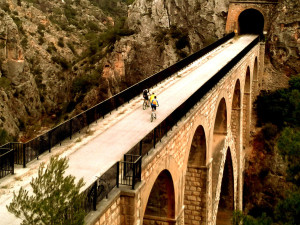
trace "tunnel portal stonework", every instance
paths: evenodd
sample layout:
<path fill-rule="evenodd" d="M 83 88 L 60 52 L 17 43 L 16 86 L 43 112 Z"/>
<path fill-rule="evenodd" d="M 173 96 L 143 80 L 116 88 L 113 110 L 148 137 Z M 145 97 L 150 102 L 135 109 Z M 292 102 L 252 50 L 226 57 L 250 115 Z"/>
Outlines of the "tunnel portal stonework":
<path fill-rule="evenodd" d="M 141 182 L 137 184 L 135 190 L 131 190 L 127 187 L 122 187 L 114 191 L 118 194 L 113 194 L 101 208 L 90 224 L 130 225 L 155 224 L 163 225 L 206 224 L 217 224 L 218 210 L 221 211 L 221 205 L 229 205 L 228 210 L 242 209 L 242 195 L 244 160 L 244 149 L 249 139 L 251 115 L 251 106 L 259 90 L 263 68 L 264 54 L 264 43 L 258 43 L 225 77 L 196 104 L 161 141 L 157 143 L 156 148 L 151 150 L 147 156 L 143 157 Z M 226 192 L 222 185 L 223 174 L 232 179 L 227 182 Z M 163 187 L 164 191 L 156 190 L 151 190 L 159 186 Z M 194 144 L 193 139 L 199 144 Z M 152 211 L 156 214 L 148 213 Z"/>
<path fill-rule="evenodd" d="M 279 2 L 275 0 L 253 0 L 251 1 L 247 0 L 243 0 L 237 1 L 239 0 L 235 1 L 231 1 L 229 4 L 228 14 L 226 23 L 226 27 L 225 29 L 226 33 L 234 32 L 235 31 L 240 34 L 239 17 L 245 10 L 250 10 L 248 9 L 256 10 L 260 13 L 262 14 L 264 21 L 263 27 L 263 31 L 267 32 L 269 30 L 273 17 L 274 13 L 276 10 L 276 6 Z"/>

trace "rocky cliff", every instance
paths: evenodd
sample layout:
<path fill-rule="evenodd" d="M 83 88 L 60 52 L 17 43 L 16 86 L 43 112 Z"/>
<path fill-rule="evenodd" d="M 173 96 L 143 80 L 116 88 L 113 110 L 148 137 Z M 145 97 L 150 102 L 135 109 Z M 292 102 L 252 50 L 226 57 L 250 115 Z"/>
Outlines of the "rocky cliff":
<path fill-rule="evenodd" d="M 275 18 L 272 24 L 268 37 L 266 50 L 270 57 L 272 65 L 278 70 L 289 76 L 296 74 L 300 72 L 300 65 L 299 61 L 300 51 L 300 32 L 299 28 L 300 22 L 300 2 L 293 0 L 285 0 L 279 1 Z"/>
<path fill-rule="evenodd" d="M 33 136 L 27 132 L 35 132 L 43 126 L 49 127 L 61 120 L 60 116 L 68 111 L 72 111 L 74 107 L 69 103 L 81 95 L 82 90 L 73 91 L 74 80 L 78 80 L 88 72 L 99 68 L 99 64 L 91 62 L 91 42 L 109 26 L 113 25 L 113 19 L 105 14 L 97 7 L 85 0 L 68 1 L 56 0 L 52 1 L 36 0 L 0 0 L 0 91 L 1 105 L 0 116 L 0 129 L 7 131 L 10 136 L 18 137 L 20 131 L 26 131 L 25 139 Z"/>
<path fill-rule="evenodd" d="M 192 0 L 157 0 L 153 1 L 147 0 L 100 0 L 0 0 L 0 114 L 0 129 L 5 130 L 12 136 L 19 137 L 20 131 L 24 131 L 25 139 L 31 137 L 38 130 L 48 129 L 55 124 L 64 120 L 135 83 L 193 53 L 223 36 L 226 22 L 229 0 Z M 277 15 L 268 34 L 268 53 L 275 68 L 285 68 L 284 72 L 289 75 L 299 72 L 299 2 L 291 0 L 283 0 L 278 5 Z M 274 79 L 271 75 L 267 82 L 272 83 Z"/>

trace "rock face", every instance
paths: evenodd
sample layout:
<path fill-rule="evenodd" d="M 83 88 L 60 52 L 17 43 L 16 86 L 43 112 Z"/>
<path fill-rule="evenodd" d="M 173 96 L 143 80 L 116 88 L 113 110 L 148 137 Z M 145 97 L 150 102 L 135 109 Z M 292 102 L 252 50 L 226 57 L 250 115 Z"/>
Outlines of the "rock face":
<path fill-rule="evenodd" d="M 0 129 L 8 132 L 10 136 L 17 137 L 20 131 L 26 131 L 29 139 L 32 136 L 29 131 L 38 130 L 43 126 L 52 126 L 60 120 L 59 116 L 65 112 L 69 102 L 73 97 L 71 90 L 73 80 L 82 75 L 89 63 L 83 55 L 89 47 L 88 40 L 85 36 L 93 33 L 100 33 L 111 23 L 98 7 L 93 6 L 90 2 L 85 0 L 67 1 L 56 0 L 52 1 L 35 0 L 29 1 L 0 0 L 0 99 Z M 80 63 L 82 70 L 76 71 Z M 72 67 L 77 65 L 76 70 Z"/>
<path fill-rule="evenodd" d="M 32 130 L 38 130 L 44 127 L 49 128 L 55 124 L 74 115 L 80 111 L 88 108 L 104 99 L 113 95 L 133 84 L 173 64 L 179 60 L 222 37 L 224 33 L 229 0 L 154 0 L 135 0 L 129 7 L 119 0 L 104 1 L 92 0 L 21 0 L 0 0 L 0 129 L 5 129 L 11 136 L 18 136 L 19 132 L 23 130 L 28 134 Z M 268 35 L 269 54 L 273 65 L 279 69 L 283 63 L 286 74 L 291 74 L 299 72 L 299 3 L 293 0 L 284 0 L 278 6 L 278 14 Z M 120 28 L 115 17 L 109 17 L 96 5 L 100 2 L 109 3 L 117 3 L 118 9 L 114 14 L 121 12 L 119 18 L 123 16 L 128 12 L 128 16 L 124 26 Z M 109 10 L 117 10 L 111 6 Z"/>
<path fill-rule="evenodd" d="M 41 104 L 36 85 L 33 75 L 29 71 L 29 67 L 24 58 L 23 50 L 20 44 L 20 38 L 18 32 L 18 28 L 12 19 L 0 9 L 0 60 L 1 64 L 0 71 L 1 76 L 0 79 L 1 83 L 0 96 L 1 100 L 0 105 L 1 109 L 0 114 L 0 127 L 5 127 L 6 129 L 11 135 L 16 136 L 19 128 L 22 122 L 28 119 L 28 117 L 40 117 L 41 113 Z"/>
<path fill-rule="evenodd" d="M 289 76 L 300 72 L 300 65 L 299 61 L 300 51 L 300 33 L 299 29 L 300 21 L 300 2 L 292 0 L 283 0 L 278 4 L 277 11 L 277 15 L 275 19 L 272 24 L 269 36 L 268 37 L 268 48 L 266 48 L 269 54 L 270 54 L 271 62 L 277 70 L 279 70 Z"/>
<path fill-rule="evenodd" d="M 110 73 L 117 77 L 121 73 L 115 65 L 122 64 L 125 66 L 121 76 L 126 85 L 130 85 L 155 73 L 173 64 L 184 57 L 198 50 L 223 36 L 224 32 L 228 5 L 228 1 L 194 1 L 158 0 L 154 1 L 142 0 L 136 0 L 131 6 L 128 11 L 128 27 L 136 33 L 128 38 L 121 39 L 115 46 L 115 50 L 110 57 Z"/>

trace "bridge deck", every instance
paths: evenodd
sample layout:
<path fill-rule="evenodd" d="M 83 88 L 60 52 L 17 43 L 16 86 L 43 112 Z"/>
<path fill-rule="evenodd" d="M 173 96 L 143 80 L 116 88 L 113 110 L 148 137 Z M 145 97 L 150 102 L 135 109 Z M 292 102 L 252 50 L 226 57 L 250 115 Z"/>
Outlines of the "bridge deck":
<path fill-rule="evenodd" d="M 164 82 L 153 89 L 157 96 L 160 106 L 157 110 L 157 118 L 154 122 L 150 123 L 150 108 L 143 110 L 141 96 L 128 103 L 112 113 L 119 119 L 114 119 L 109 116 L 98 123 L 98 125 L 93 124 L 90 128 L 94 133 L 90 135 L 79 143 L 79 138 L 75 141 L 67 141 L 64 145 L 64 150 L 59 150 L 59 147 L 53 150 L 54 154 L 61 154 L 69 157 L 69 167 L 66 174 L 72 174 L 78 179 L 83 177 L 86 184 L 85 188 L 94 182 L 97 175 L 98 177 L 116 162 L 122 159 L 123 155 L 134 146 L 158 124 L 170 114 L 200 87 L 235 56 L 257 36 L 247 35 L 229 41 L 213 52 L 196 61 L 190 66 L 180 72 L 180 76 L 175 76 L 168 81 Z M 28 163 L 28 168 L 15 170 L 17 175 L 19 170 L 22 175 L 16 178 L 16 175 L 7 177 L 0 181 L 0 225 L 9 224 L 20 224 L 20 220 L 16 218 L 6 210 L 5 205 L 9 204 L 12 198 L 12 191 L 17 190 L 22 186 L 28 188 L 32 176 L 36 175 L 39 162 Z M 42 161 L 48 161 L 50 153 L 48 156 L 41 156 Z M 100 124 L 103 126 L 99 129 Z"/>

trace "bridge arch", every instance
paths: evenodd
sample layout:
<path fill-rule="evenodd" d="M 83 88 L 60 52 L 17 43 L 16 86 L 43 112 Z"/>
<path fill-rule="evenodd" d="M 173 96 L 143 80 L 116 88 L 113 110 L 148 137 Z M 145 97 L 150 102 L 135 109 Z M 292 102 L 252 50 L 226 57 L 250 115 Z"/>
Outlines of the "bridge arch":
<path fill-rule="evenodd" d="M 227 133 L 227 108 L 225 98 L 223 97 L 219 102 L 217 109 L 215 118 L 214 122 L 213 131 L 213 137 L 212 152 L 211 156 L 214 157 L 214 155 L 221 151 L 221 150 L 224 146 L 225 140 Z"/>
<path fill-rule="evenodd" d="M 175 221 L 175 190 L 173 181 L 170 171 L 166 170 L 161 171 L 154 183 L 148 198 L 146 207 L 144 211 L 143 220 L 143 224 L 150 224 L 165 221 L 163 222 L 169 223 L 167 222 Z"/>
<path fill-rule="evenodd" d="M 264 17 L 262 13 L 258 10 L 253 8 L 249 8 L 241 12 L 238 18 L 238 22 L 239 26 L 238 25 L 239 30 L 239 34 L 257 34 L 259 35 L 263 33 L 264 27 Z"/>
<path fill-rule="evenodd" d="M 241 166 L 241 159 L 242 161 L 241 152 L 241 124 L 242 126 L 241 119 L 241 111 L 242 113 L 241 106 L 241 88 L 240 81 L 241 80 L 237 79 L 233 93 L 232 105 L 231 110 L 231 115 L 230 124 L 232 135 L 233 140 L 234 138 L 234 144 L 236 152 L 238 175 L 237 180 L 237 202 L 239 203 L 239 207 L 241 210 L 242 206 L 242 201 L 241 203 L 242 195 L 242 179 L 243 178 L 239 177 L 240 171 L 242 171 Z"/>
<path fill-rule="evenodd" d="M 212 176 L 213 178 L 211 182 L 212 188 L 212 194 L 213 200 L 216 196 L 217 188 L 219 180 L 219 175 L 221 167 L 222 160 L 224 148 L 226 143 L 227 135 L 227 112 L 228 112 L 225 98 L 226 94 L 224 93 L 223 98 L 222 96 L 219 102 L 215 116 L 214 124 L 212 130 L 212 136 L 211 141 L 212 141 L 210 158 L 211 156 L 212 160 Z"/>
<path fill-rule="evenodd" d="M 234 208 L 234 178 L 233 163 L 230 149 L 228 146 L 226 153 L 226 158 L 223 171 L 223 175 L 222 179 L 220 196 L 219 200 L 217 216 L 216 220 L 216 224 L 231 224 L 231 219 Z"/>
<path fill-rule="evenodd" d="M 207 180 L 206 153 L 207 152 L 205 131 L 203 126 L 199 125 L 193 134 L 191 145 L 188 158 L 185 179 L 184 206 L 185 204 L 184 218 L 185 224 L 190 224 L 199 223 L 199 219 L 200 217 L 201 224 L 205 224 L 207 219 L 206 217 L 207 205 L 207 200 L 206 202 L 207 194 L 207 188 L 206 184 Z"/>
<path fill-rule="evenodd" d="M 252 87 L 252 95 L 253 97 L 252 101 L 253 103 L 255 99 L 253 98 L 256 96 L 258 89 L 258 61 L 256 56 L 255 58 L 253 68 L 253 79 L 252 84 L 253 82 Z"/>
<path fill-rule="evenodd" d="M 243 149 L 245 149 L 249 144 L 250 123 L 250 109 L 251 103 L 250 105 L 251 97 L 250 99 L 251 92 L 250 94 L 251 86 L 250 67 L 248 66 L 246 70 L 245 79 L 244 89 L 243 98 Z"/>

